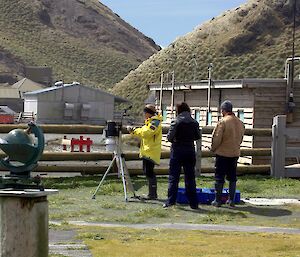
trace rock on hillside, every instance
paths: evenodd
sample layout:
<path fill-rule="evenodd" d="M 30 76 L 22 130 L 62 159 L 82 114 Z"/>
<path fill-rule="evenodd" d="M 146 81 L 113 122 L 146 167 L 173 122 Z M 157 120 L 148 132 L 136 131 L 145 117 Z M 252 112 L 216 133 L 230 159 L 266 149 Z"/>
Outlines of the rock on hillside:
<path fill-rule="evenodd" d="M 135 106 L 134 110 L 139 110 L 141 105 L 147 96 L 147 84 L 153 82 L 159 82 L 162 70 L 166 74 L 165 81 L 169 78 L 168 74 L 174 70 L 176 81 L 186 81 L 207 79 L 207 68 L 209 63 L 213 63 L 213 79 L 220 79 L 266 77 L 284 77 L 284 65 L 286 58 L 291 56 L 292 50 L 292 33 L 293 15 L 292 0 L 250 0 L 243 5 L 228 11 L 195 28 L 192 32 L 176 40 L 166 48 L 151 57 L 140 65 L 136 70 L 132 71 L 119 83 L 112 89 L 115 93 L 126 96 L 134 101 Z M 299 25 L 300 5 L 298 0 L 297 12 L 296 43 L 296 53 L 300 54 L 300 29 Z M 300 64 L 296 68 L 300 73 Z"/>
<path fill-rule="evenodd" d="M 139 64 L 160 49 L 153 40 L 147 37 L 124 21 L 103 4 L 96 0 L 33 0 L 29 1 L 15 0 L 0 0 L 0 73 L 23 75 L 24 65 L 36 65 L 53 67 L 55 78 L 72 81 L 76 80 L 97 85 L 110 86 L 119 81 L 131 70 L 136 68 Z"/>

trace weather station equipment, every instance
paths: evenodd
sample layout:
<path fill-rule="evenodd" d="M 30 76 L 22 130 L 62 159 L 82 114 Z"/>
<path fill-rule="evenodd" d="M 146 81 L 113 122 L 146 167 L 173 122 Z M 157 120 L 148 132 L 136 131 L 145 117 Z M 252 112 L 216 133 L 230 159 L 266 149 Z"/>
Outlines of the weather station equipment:
<path fill-rule="evenodd" d="M 122 141 L 121 143 L 122 135 L 122 125 L 123 117 L 126 116 L 127 111 L 132 108 L 131 106 L 124 110 L 122 115 L 121 122 L 111 121 L 107 121 L 107 125 L 105 130 L 106 144 L 106 150 L 113 153 L 113 158 L 98 185 L 91 199 L 96 199 L 96 195 L 104 181 L 106 177 L 115 164 L 116 164 L 118 171 L 118 175 L 122 180 L 124 193 L 124 197 L 126 202 L 128 201 L 128 191 L 132 192 L 134 198 L 139 199 L 141 197 L 137 196 L 126 165 L 124 153 L 122 151 Z"/>
<path fill-rule="evenodd" d="M 44 150 L 44 135 L 40 127 L 33 123 L 29 123 L 27 129 L 13 129 L 4 137 L 0 139 L 0 148 L 6 156 L 0 160 L 0 165 L 9 171 L 9 175 L 4 175 L 0 177 L 0 252 L 0 257 L 17 257 L 21 256 L 40 257 L 48 257 L 48 204 L 47 195 L 58 193 L 58 190 L 50 189 L 46 189 L 42 186 L 40 177 L 31 177 L 30 173 L 36 168 Z"/>

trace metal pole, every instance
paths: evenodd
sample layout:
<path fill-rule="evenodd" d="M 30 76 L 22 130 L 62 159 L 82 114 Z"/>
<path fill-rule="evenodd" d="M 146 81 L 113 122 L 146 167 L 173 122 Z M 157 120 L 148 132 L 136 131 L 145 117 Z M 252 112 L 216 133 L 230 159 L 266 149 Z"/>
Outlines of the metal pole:
<path fill-rule="evenodd" d="M 116 160 L 116 154 L 113 159 L 109 165 L 109 166 L 103 176 L 94 193 L 92 197 L 92 199 L 95 199 L 97 193 L 105 179 L 108 173 L 111 169 Z"/>
<path fill-rule="evenodd" d="M 195 64 L 194 69 L 194 81 L 196 81 L 196 75 L 198 64 L 195 58 L 195 56 L 193 59 Z"/>
<path fill-rule="evenodd" d="M 294 78 L 294 66 L 295 50 L 295 37 L 296 21 L 296 1 L 298 0 L 294 0 L 293 11 L 293 28 L 292 45 L 292 59 L 291 76 L 291 92 L 293 92 Z"/>
<path fill-rule="evenodd" d="M 161 75 L 161 80 L 160 95 L 160 102 L 159 107 L 160 105 L 160 110 L 162 113 L 162 104 L 163 90 L 163 86 L 164 72 L 162 72 Z"/>
<path fill-rule="evenodd" d="M 208 97 L 207 95 L 208 99 L 208 104 L 207 108 L 208 106 L 208 111 L 210 111 L 211 105 L 211 87 L 212 81 L 211 77 L 212 69 L 213 66 L 211 62 L 208 67 Z"/>
<path fill-rule="evenodd" d="M 174 116 L 174 88 L 175 84 L 174 86 L 175 82 L 175 73 L 173 70 L 172 75 L 172 87 L 171 102 L 171 109 L 172 119 Z"/>
<path fill-rule="evenodd" d="M 208 117 L 211 107 L 211 87 L 212 81 L 211 77 L 212 69 L 213 66 L 211 62 L 208 67 L 208 85 L 207 102 L 207 112 L 206 125 L 208 125 Z"/>

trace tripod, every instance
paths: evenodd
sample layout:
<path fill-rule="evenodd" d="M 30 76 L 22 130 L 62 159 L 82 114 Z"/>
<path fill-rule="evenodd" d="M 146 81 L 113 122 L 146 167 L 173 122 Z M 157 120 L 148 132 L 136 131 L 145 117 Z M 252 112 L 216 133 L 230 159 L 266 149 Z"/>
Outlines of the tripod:
<path fill-rule="evenodd" d="M 124 195 L 126 203 L 128 201 L 127 190 L 132 192 L 133 194 L 133 198 L 135 198 L 139 199 L 139 198 L 136 194 L 126 165 L 124 155 L 121 150 L 120 144 L 121 136 L 121 129 L 119 133 L 119 134 L 120 135 L 114 138 L 116 143 L 115 148 L 113 152 L 114 156 L 96 189 L 91 199 L 95 199 L 97 193 L 104 181 L 107 175 L 115 163 L 117 165 L 118 171 L 119 176 L 121 176 L 123 185 Z"/>

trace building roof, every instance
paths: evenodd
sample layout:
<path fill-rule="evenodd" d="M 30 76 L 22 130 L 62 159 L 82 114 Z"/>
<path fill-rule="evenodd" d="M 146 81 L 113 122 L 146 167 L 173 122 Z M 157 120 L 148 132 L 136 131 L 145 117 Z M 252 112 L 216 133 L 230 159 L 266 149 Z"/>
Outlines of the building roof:
<path fill-rule="evenodd" d="M 33 81 L 27 78 L 24 78 L 22 79 L 11 86 L 11 88 L 16 88 L 20 90 L 21 91 L 33 91 L 39 89 L 45 88 L 45 86 L 39 83 Z"/>
<path fill-rule="evenodd" d="M 0 87 L 0 98 L 21 98 L 20 95 L 20 94 L 18 89 L 5 86 L 1 86 L 3 87 Z"/>
<path fill-rule="evenodd" d="M 211 87 L 216 89 L 221 88 L 219 89 L 232 88 L 247 88 L 268 87 L 272 87 L 272 88 L 277 86 L 281 87 L 285 82 L 286 84 L 286 79 L 263 79 L 257 78 L 259 79 L 243 79 L 221 80 L 212 80 Z M 208 80 L 200 80 L 202 81 L 188 82 L 177 82 L 173 85 L 175 90 L 184 90 L 207 89 L 209 86 Z M 148 84 L 148 88 L 151 90 L 161 90 L 161 84 L 159 83 Z M 163 90 L 172 90 L 172 83 L 164 83 L 162 87 Z"/>
<path fill-rule="evenodd" d="M 73 87 L 80 87 L 95 91 L 95 92 L 104 94 L 109 95 L 114 97 L 116 102 L 124 103 L 130 101 L 126 99 L 109 93 L 103 90 L 90 87 L 82 85 L 78 83 L 73 83 L 71 84 L 63 84 L 63 86 L 55 86 L 37 90 L 30 92 L 24 93 L 24 96 L 30 96 L 34 95 L 43 94 L 53 91 L 57 90 L 61 90 L 62 88 Z"/>
<path fill-rule="evenodd" d="M 15 114 L 15 112 L 7 106 L 0 106 L 0 113 L 3 114 Z"/>

